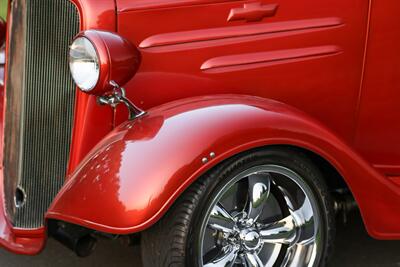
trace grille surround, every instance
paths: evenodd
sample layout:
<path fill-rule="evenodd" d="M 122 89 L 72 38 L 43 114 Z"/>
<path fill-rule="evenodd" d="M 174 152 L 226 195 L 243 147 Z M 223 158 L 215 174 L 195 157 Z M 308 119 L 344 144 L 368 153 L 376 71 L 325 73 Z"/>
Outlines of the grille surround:
<path fill-rule="evenodd" d="M 12 18 L 8 60 L 8 76 L 6 88 L 5 145 L 4 161 L 5 173 L 5 189 L 7 213 L 14 226 L 20 228 L 34 229 L 42 227 L 44 222 L 44 214 L 64 182 L 68 164 L 72 135 L 76 90 L 68 68 L 68 48 L 73 38 L 79 31 L 79 14 L 75 5 L 68 0 L 13 0 L 11 14 Z M 16 189 L 20 188 L 25 192 L 26 198 L 22 205 L 16 206 L 14 201 Z"/>

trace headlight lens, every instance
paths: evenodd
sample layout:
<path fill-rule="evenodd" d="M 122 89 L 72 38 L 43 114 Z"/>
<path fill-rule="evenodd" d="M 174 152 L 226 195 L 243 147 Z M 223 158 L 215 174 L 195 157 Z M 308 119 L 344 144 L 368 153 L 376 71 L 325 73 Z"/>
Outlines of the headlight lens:
<path fill-rule="evenodd" d="M 74 40 L 71 46 L 70 51 L 70 55 L 69 59 L 70 69 L 72 76 L 75 82 L 80 89 L 87 92 L 92 90 L 97 84 L 99 79 L 100 73 L 99 57 L 98 56 L 95 48 L 91 42 L 87 38 L 83 37 L 79 37 Z"/>

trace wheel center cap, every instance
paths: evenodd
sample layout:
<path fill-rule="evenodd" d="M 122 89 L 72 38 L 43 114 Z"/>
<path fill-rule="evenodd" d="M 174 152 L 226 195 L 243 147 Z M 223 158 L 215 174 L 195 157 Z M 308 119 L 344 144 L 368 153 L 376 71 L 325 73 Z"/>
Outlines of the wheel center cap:
<path fill-rule="evenodd" d="M 246 250 L 251 251 L 257 250 L 260 246 L 261 244 L 260 235 L 257 231 L 253 230 L 243 230 L 240 232 L 240 236 L 241 242 L 243 246 Z"/>

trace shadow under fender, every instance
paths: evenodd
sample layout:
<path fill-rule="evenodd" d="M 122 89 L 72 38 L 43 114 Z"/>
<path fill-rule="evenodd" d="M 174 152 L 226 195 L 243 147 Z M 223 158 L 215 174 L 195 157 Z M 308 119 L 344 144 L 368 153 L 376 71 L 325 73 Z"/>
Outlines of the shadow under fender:
<path fill-rule="evenodd" d="M 400 238 L 400 212 L 393 212 L 400 208 L 400 188 L 378 173 L 332 133 L 307 115 L 282 103 L 248 96 L 225 95 L 193 98 L 176 101 L 152 109 L 144 116 L 136 120 L 124 123 L 111 132 L 86 158 L 68 180 L 49 209 L 46 218 L 65 221 L 112 234 L 129 234 L 147 229 L 165 213 L 177 197 L 200 176 L 222 161 L 238 153 L 259 147 L 271 145 L 288 145 L 300 147 L 314 152 L 325 158 L 343 175 L 359 205 L 370 234 L 380 238 Z"/>

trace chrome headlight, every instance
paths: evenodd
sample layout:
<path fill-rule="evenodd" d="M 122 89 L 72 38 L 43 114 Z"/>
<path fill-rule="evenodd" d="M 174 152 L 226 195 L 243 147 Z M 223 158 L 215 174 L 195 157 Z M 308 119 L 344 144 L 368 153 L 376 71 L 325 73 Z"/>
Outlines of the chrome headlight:
<path fill-rule="evenodd" d="M 84 37 L 79 37 L 74 40 L 70 48 L 69 59 L 70 71 L 75 82 L 79 88 L 83 91 L 88 92 L 95 88 L 99 80 L 100 76 L 100 70 L 99 57 L 94 46 L 91 41 Z"/>
<path fill-rule="evenodd" d="M 70 70 L 74 80 L 80 90 L 91 95 L 102 96 L 107 93 L 111 92 L 114 88 L 114 84 L 121 86 L 125 85 L 135 74 L 139 67 L 141 58 L 138 50 L 132 43 L 115 33 L 96 30 L 88 30 L 79 33 L 75 38 L 70 48 Z"/>

